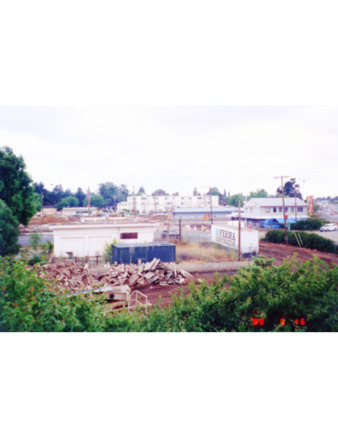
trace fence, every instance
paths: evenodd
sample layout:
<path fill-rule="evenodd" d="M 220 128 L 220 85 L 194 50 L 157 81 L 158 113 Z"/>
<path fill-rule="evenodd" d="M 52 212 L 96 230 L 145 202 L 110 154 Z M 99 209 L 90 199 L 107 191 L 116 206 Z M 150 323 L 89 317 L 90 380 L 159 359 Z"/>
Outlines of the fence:
<path fill-rule="evenodd" d="M 96 255 L 98 256 L 74 257 L 52 257 L 50 261 L 51 264 L 60 263 L 73 264 L 75 263 L 79 265 L 83 265 L 87 264 L 89 267 L 94 266 L 96 266 L 100 264 L 105 263 L 103 256 L 102 256 Z"/>

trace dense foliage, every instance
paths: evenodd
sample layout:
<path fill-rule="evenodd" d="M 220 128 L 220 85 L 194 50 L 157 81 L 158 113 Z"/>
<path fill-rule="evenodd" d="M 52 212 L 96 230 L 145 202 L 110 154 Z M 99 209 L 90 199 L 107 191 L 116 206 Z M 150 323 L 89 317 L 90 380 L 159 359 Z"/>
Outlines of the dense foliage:
<path fill-rule="evenodd" d="M 5 256 L 11 254 L 15 254 L 19 252 L 18 238 L 19 234 L 18 225 L 19 224 L 17 220 L 13 215 L 11 210 L 6 204 L 3 200 L 0 200 L 0 256 Z"/>
<path fill-rule="evenodd" d="M 216 276 L 210 286 L 205 281 L 198 285 L 190 284 L 190 293 L 186 295 L 182 288 L 180 296 L 173 296 L 173 305 L 162 308 L 158 304 L 148 314 L 140 309 L 130 313 L 125 311 L 113 314 L 105 312 L 102 298 L 86 298 L 82 296 L 66 296 L 58 293 L 56 286 L 39 277 L 34 270 L 28 270 L 24 262 L 6 258 L 0 259 L 0 331 L 72 331 L 149 332 L 207 332 L 314 331 L 338 331 L 338 295 L 337 291 L 338 269 L 336 265 L 329 266 L 315 257 L 312 260 L 300 265 L 295 259 L 285 261 L 278 267 L 272 265 L 272 260 L 255 259 L 254 265 L 241 269 L 233 278 Z"/>
<path fill-rule="evenodd" d="M 325 238 L 313 233 L 309 233 L 301 231 L 299 232 L 295 232 L 287 231 L 288 239 L 288 244 L 295 246 L 299 246 L 299 240 L 303 247 L 311 249 L 315 249 L 319 251 L 333 253 L 338 254 L 338 247 L 334 241 Z M 269 230 L 261 241 L 265 241 L 280 244 L 285 244 L 285 230 Z"/>
<path fill-rule="evenodd" d="M 93 194 L 90 195 L 90 204 L 92 207 L 103 208 L 105 203 L 103 198 L 102 195 L 93 193 L 95 194 Z M 87 196 L 83 202 L 83 206 L 85 207 L 88 206 L 88 198 Z"/>
<path fill-rule="evenodd" d="M 75 207 L 79 206 L 79 200 L 74 196 L 67 196 L 59 201 L 57 205 L 57 210 L 59 211 L 66 207 Z"/>
<path fill-rule="evenodd" d="M 86 299 L 80 296 L 68 297 L 57 292 L 57 287 L 43 279 L 38 277 L 36 271 L 28 270 L 25 262 L 7 258 L 0 258 L 0 331 L 24 332 L 22 331 L 43 332 L 76 331 L 103 331 L 105 321 L 102 304 L 99 299 Z"/>
<path fill-rule="evenodd" d="M 260 189 L 253 192 L 252 190 L 247 198 L 247 200 L 250 200 L 252 198 L 267 198 L 268 196 L 268 192 L 264 189 Z"/>
<path fill-rule="evenodd" d="M 239 201 L 241 201 L 241 205 L 243 206 L 243 202 L 245 199 L 245 197 L 241 194 L 243 193 L 238 193 L 233 195 L 228 198 L 227 203 L 229 205 L 233 205 L 231 206 L 238 207 L 239 205 Z"/>
<path fill-rule="evenodd" d="M 34 196 L 34 191 L 31 179 L 25 170 L 25 164 L 22 156 L 18 157 L 14 154 L 11 148 L 7 147 L 2 147 L 0 150 L 0 200 L 3 200 L 11 210 L 15 218 L 24 225 L 27 225 L 30 219 L 36 212 L 36 200 Z"/>
<path fill-rule="evenodd" d="M 324 219 L 316 218 L 312 218 L 304 220 L 300 220 L 295 223 L 291 223 L 291 230 L 317 230 L 324 225 L 326 221 Z"/>
<path fill-rule="evenodd" d="M 292 197 L 292 198 L 296 197 L 302 199 L 302 195 L 300 191 L 300 187 L 297 183 L 295 178 L 292 178 L 284 184 L 284 195 L 287 197 Z M 276 194 L 278 195 L 282 195 L 282 188 L 281 186 L 277 188 Z"/>

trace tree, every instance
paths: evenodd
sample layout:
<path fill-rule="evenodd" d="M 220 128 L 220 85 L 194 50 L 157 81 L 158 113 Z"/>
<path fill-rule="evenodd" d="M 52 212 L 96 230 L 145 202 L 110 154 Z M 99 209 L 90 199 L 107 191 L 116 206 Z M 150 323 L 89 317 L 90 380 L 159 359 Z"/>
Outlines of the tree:
<path fill-rule="evenodd" d="M 219 195 L 221 194 L 218 189 L 217 187 L 211 187 L 208 192 L 207 195 Z"/>
<path fill-rule="evenodd" d="M 86 195 L 80 187 L 76 190 L 75 196 L 78 200 L 79 201 L 79 205 L 82 205 L 84 200 L 86 197 Z"/>
<path fill-rule="evenodd" d="M 64 195 L 64 191 L 63 190 L 62 185 L 56 185 L 50 195 L 51 200 L 52 204 L 56 204 L 59 202 L 60 202 Z"/>
<path fill-rule="evenodd" d="M 170 195 L 162 189 L 159 189 L 155 190 L 152 194 L 152 196 L 165 196 Z"/>
<path fill-rule="evenodd" d="M 61 200 L 57 205 L 57 210 L 59 211 L 66 207 L 75 207 L 79 205 L 79 201 L 76 197 L 72 196 L 69 196 L 62 199 Z"/>
<path fill-rule="evenodd" d="M 244 199 L 245 201 L 245 197 L 241 194 L 243 193 L 237 193 L 239 194 L 235 194 L 230 197 L 229 197 L 228 201 L 228 205 L 231 205 L 237 207 L 239 206 L 239 201 L 241 201 L 242 206 L 243 204 Z"/>
<path fill-rule="evenodd" d="M 175 192 L 171 195 L 174 196 L 179 196 L 179 192 Z"/>
<path fill-rule="evenodd" d="M 20 247 L 17 242 L 18 242 L 19 231 L 18 228 L 18 220 L 14 216 L 10 208 L 6 204 L 3 200 L 0 200 L 0 256 L 5 256 L 10 254 L 14 254 L 18 253 Z M 1 271 L 0 274 L 1 277 Z"/>
<path fill-rule="evenodd" d="M 63 198 L 70 197 L 74 197 L 74 195 L 70 189 L 66 189 L 68 190 L 64 191 L 63 196 Z"/>
<path fill-rule="evenodd" d="M 43 206 L 42 203 L 42 198 L 40 194 L 35 192 L 33 194 L 34 198 L 34 202 L 36 211 L 41 211 Z"/>
<path fill-rule="evenodd" d="M 105 207 L 112 206 L 116 203 L 116 201 L 118 194 L 118 186 L 111 182 L 105 182 L 107 183 L 103 183 L 99 184 L 99 192 L 103 199 Z"/>
<path fill-rule="evenodd" d="M 128 196 L 129 196 L 129 191 L 125 184 L 121 184 L 118 188 L 117 202 L 119 202 L 126 201 Z"/>
<path fill-rule="evenodd" d="M 252 190 L 247 198 L 248 200 L 252 198 L 267 198 L 268 196 L 268 195 L 267 191 L 263 189 L 259 189 L 254 192 Z"/>
<path fill-rule="evenodd" d="M 196 187 L 195 187 L 193 191 L 193 196 L 200 196 L 201 195 L 200 192 L 199 193 Z"/>
<path fill-rule="evenodd" d="M 145 190 L 143 186 L 140 186 L 139 190 L 138 191 L 137 196 L 145 195 L 146 194 Z"/>
<path fill-rule="evenodd" d="M 94 207 L 101 208 L 102 208 L 105 206 L 105 202 L 103 197 L 101 194 L 97 194 L 93 193 L 95 194 L 91 194 L 90 199 L 90 205 Z M 88 204 L 88 197 L 86 197 L 83 203 L 83 206 L 87 206 Z"/>
<path fill-rule="evenodd" d="M 284 196 L 289 197 L 296 197 L 300 199 L 302 199 L 302 195 L 299 190 L 300 186 L 296 183 L 296 179 L 292 178 L 284 184 Z M 277 195 L 282 195 L 282 188 L 280 187 L 279 186 L 276 192 Z"/>
<path fill-rule="evenodd" d="M 5 146 L 5 147 L 0 148 L 0 199 L 4 201 L 11 210 L 13 215 L 18 221 L 24 225 L 27 225 L 29 221 L 34 215 L 36 211 L 34 196 L 34 190 L 31 179 L 25 170 L 25 164 L 22 156 L 18 157 L 14 154 L 11 148 Z"/>

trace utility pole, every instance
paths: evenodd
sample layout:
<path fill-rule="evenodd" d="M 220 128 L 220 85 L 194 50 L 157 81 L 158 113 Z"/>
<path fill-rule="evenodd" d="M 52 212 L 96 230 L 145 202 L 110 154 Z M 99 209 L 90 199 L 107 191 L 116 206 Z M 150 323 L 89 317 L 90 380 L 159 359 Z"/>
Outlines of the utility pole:
<path fill-rule="evenodd" d="M 278 179 L 281 178 L 282 194 L 283 213 L 284 222 L 285 236 L 285 244 L 288 245 L 287 227 L 286 223 L 285 210 L 284 190 L 284 185 L 283 178 L 287 178 L 291 176 L 277 176 L 279 177 L 274 177 L 274 179 Z"/>
<path fill-rule="evenodd" d="M 241 255 L 241 202 L 239 199 L 239 213 L 238 230 L 238 258 L 240 261 Z"/>
<path fill-rule="evenodd" d="M 210 186 L 208 187 L 201 187 L 203 188 L 207 188 L 209 189 L 210 205 L 210 215 L 211 225 L 213 224 L 213 220 L 212 213 L 213 215 L 212 208 L 212 201 L 211 188 Z M 206 198 L 207 194 L 206 192 L 205 199 L 205 205 L 206 203 Z"/>
<path fill-rule="evenodd" d="M 90 205 L 91 197 L 90 189 L 89 186 L 87 191 L 88 201 L 88 216 L 90 216 L 90 211 L 91 213 L 90 209 Z"/>
<path fill-rule="evenodd" d="M 179 221 L 179 241 L 181 244 L 182 240 L 182 218 L 180 218 Z"/>
<path fill-rule="evenodd" d="M 297 197 L 295 194 L 295 220 L 297 223 L 297 204 L 296 201 Z"/>
<path fill-rule="evenodd" d="M 135 186 L 133 186 L 133 211 L 135 219 L 136 219 L 136 201 L 135 190 Z"/>
<path fill-rule="evenodd" d="M 211 224 L 213 224 L 213 218 L 212 203 L 212 195 L 210 190 L 210 203 L 211 219 Z"/>

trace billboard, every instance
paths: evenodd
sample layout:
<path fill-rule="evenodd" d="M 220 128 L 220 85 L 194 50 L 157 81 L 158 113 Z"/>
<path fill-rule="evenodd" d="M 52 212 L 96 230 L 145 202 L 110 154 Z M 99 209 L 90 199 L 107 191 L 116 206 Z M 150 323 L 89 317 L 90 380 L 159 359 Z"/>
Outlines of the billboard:
<path fill-rule="evenodd" d="M 238 224 L 233 226 L 228 226 L 212 225 L 211 230 L 211 241 L 212 241 L 226 247 L 238 250 Z M 257 230 L 249 229 L 245 228 L 241 228 L 241 253 L 258 253 L 259 249 L 259 234 Z"/>
<path fill-rule="evenodd" d="M 314 205 L 314 197 L 312 194 L 311 196 L 307 196 L 306 198 L 308 205 L 308 213 L 311 217 L 313 215 Z"/>

